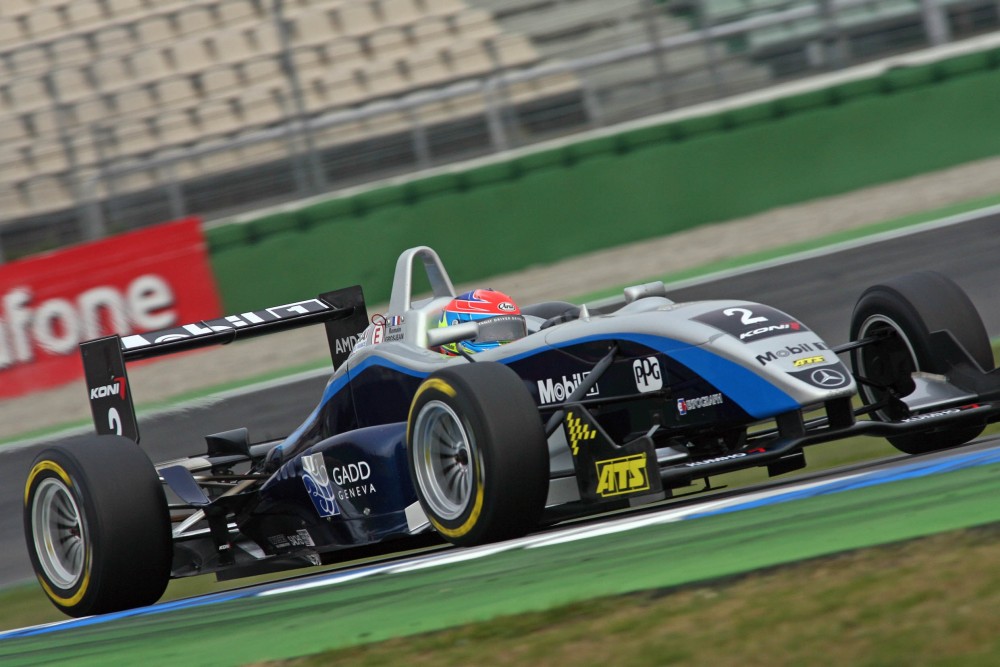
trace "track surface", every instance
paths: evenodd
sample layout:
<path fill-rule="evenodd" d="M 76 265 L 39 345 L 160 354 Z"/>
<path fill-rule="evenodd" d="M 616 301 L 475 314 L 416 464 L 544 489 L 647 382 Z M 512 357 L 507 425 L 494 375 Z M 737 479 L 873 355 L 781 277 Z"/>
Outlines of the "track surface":
<path fill-rule="evenodd" d="M 831 344 L 846 342 L 849 317 L 857 297 L 865 288 L 885 278 L 918 269 L 935 269 L 951 277 L 968 292 L 982 314 L 990 336 L 1000 335 L 1000 300 L 995 295 L 995 286 L 1000 280 L 1000 216 L 994 215 L 956 225 L 859 247 L 835 254 L 798 261 L 672 291 L 671 296 L 677 301 L 710 298 L 743 298 L 766 303 L 795 315 Z M 198 452 L 204 434 L 247 425 L 254 440 L 281 436 L 293 430 L 312 409 L 326 378 L 315 378 L 288 385 L 282 388 L 220 401 L 208 406 L 146 420 L 142 425 L 143 445 L 156 461 Z M 37 448 L 0 450 L 0 532 L 7 546 L 0 555 L 0 586 L 33 578 L 24 545 L 21 511 L 23 481 Z M 190 443 L 167 447 L 161 443 Z M 665 258 L 665 268 L 669 269 L 669 258 Z"/>

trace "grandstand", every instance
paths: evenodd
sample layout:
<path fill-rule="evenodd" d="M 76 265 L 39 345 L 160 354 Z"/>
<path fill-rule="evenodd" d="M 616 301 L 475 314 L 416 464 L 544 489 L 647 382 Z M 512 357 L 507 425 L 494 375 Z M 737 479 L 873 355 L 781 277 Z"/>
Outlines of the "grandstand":
<path fill-rule="evenodd" d="M 307 0 L 274 4 L 256 0 L 6 0 L 0 6 L 0 138 L 6 148 L 0 160 L 0 206 L 5 219 L 32 218 L 73 210 L 80 202 L 115 200 L 128 207 L 127 193 L 142 193 L 168 182 L 203 182 L 202 190 L 224 188 L 227 183 L 210 177 L 286 160 L 294 135 L 277 131 L 270 140 L 246 141 L 269 129 L 285 127 L 297 120 L 352 109 L 537 63 L 540 57 L 526 37 L 502 30 L 488 12 L 468 6 L 463 0 Z M 312 150 L 354 146 L 398 133 L 414 122 L 400 111 L 360 117 L 311 134 Z M 484 112 L 483 94 L 476 91 L 422 105 L 416 111 L 423 126 L 447 125 Z M 526 108 L 541 98 L 557 98 L 578 88 L 572 76 L 561 75 L 505 91 L 515 105 Z M 151 165 L 103 179 L 109 168 L 146 162 Z M 226 196 L 236 201 L 247 195 L 239 192 Z"/>
<path fill-rule="evenodd" d="M 996 0 L 943 0 L 936 29 L 918 0 L 512 0 L 3 0 L 0 4 L 0 236 L 0 260 L 190 213 L 217 217 L 495 152 L 766 86 L 779 79 L 848 65 L 888 51 L 910 49 L 996 27 Z"/>

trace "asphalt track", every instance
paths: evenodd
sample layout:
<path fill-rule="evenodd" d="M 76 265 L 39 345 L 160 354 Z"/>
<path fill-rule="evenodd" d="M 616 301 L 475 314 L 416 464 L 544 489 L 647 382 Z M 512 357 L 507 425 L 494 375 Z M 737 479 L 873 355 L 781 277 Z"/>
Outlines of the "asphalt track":
<path fill-rule="evenodd" d="M 0 634 L 0 663 L 7 665 L 70 664 L 76 666 L 118 664 L 238 665 L 286 658 L 428 631 L 610 595 L 666 588 L 955 529 L 1000 521 L 1000 504 L 995 502 L 1000 469 L 1000 448 L 995 440 L 939 454 L 893 460 L 892 464 L 746 492 L 575 525 L 495 545 L 444 552 L 157 605 L 145 609 Z"/>
<path fill-rule="evenodd" d="M 950 276 L 966 290 L 978 306 L 991 336 L 1000 336 L 1000 298 L 996 298 L 995 287 L 1000 281 L 1000 270 L 995 259 L 1000 256 L 1000 215 L 993 214 L 959 224 L 894 238 L 832 254 L 779 264 L 770 268 L 717 279 L 672 291 L 671 296 L 677 300 L 709 298 L 744 298 L 763 302 L 794 314 L 833 345 L 847 340 L 847 324 L 855 301 L 864 288 L 886 278 L 916 269 L 935 269 Z M 201 451 L 198 445 L 204 434 L 247 425 L 254 440 L 279 436 L 291 431 L 309 413 L 324 383 L 324 378 L 311 378 L 273 390 L 223 400 L 147 420 L 141 425 L 144 445 L 156 461 Z M 21 519 L 21 493 L 24 477 L 37 448 L 0 448 L 0 535 L 4 536 L 7 547 L 0 556 L 0 587 L 33 578 L 24 546 Z M 669 269 L 669 258 L 665 258 L 665 269 Z"/>

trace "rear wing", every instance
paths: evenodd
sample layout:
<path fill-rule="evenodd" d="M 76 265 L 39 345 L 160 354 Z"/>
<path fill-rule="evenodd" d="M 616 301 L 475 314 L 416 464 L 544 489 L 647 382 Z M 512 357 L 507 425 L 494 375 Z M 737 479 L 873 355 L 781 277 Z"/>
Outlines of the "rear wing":
<path fill-rule="evenodd" d="M 132 396 L 125 367 L 126 362 L 162 356 L 188 350 L 224 344 L 319 323 L 324 323 L 334 369 L 338 368 L 348 357 L 360 335 L 369 323 L 363 293 L 360 285 L 320 294 L 314 299 L 188 324 L 152 332 L 124 336 L 114 335 L 81 343 L 81 350 L 89 401 L 97 433 L 122 435 L 139 443 L 139 434 Z"/>

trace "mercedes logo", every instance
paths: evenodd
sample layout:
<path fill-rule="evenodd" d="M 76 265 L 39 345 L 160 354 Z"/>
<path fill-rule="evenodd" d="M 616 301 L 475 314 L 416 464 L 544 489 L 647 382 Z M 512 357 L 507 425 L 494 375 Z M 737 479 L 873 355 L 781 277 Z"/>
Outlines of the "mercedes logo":
<path fill-rule="evenodd" d="M 825 368 L 821 368 L 812 372 L 811 379 L 816 385 L 828 388 L 834 388 L 842 386 L 847 383 L 847 379 L 843 373 L 835 370 Z"/>

